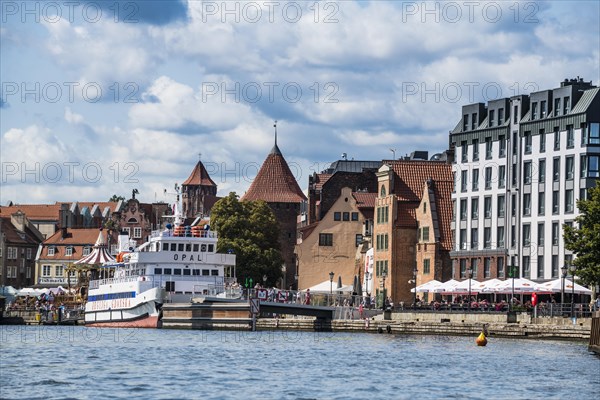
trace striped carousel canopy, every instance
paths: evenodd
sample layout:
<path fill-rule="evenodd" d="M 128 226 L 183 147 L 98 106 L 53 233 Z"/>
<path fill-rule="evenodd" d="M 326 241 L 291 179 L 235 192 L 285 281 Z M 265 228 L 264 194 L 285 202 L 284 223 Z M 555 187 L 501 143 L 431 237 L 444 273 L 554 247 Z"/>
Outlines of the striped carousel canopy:
<path fill-rule="evenodd" d="M 114 262 L 115 258 L 110 255 L 106 241 L 104 236 L 102 230 L 100 230 L 98 238 L 93 248 L 92 252 L 88 255 L 75 262 L 74 264 L 99 265 L 109 262 Z"/>

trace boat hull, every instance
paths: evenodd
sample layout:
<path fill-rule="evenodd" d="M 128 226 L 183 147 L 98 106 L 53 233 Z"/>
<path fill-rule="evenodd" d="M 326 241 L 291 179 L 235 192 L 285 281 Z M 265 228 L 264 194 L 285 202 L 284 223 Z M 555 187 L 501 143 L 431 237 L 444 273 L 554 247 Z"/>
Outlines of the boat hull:
<path fill-rule="evenodd" d="M 160 323 L 158 316 L 150 316 L 146 315 L 137 319 L 125 321 L 126 320 L 120 320 L 97 322 L 86 322 L 85 325 L 90 327 L 113 328 L 158 328 Z"/>

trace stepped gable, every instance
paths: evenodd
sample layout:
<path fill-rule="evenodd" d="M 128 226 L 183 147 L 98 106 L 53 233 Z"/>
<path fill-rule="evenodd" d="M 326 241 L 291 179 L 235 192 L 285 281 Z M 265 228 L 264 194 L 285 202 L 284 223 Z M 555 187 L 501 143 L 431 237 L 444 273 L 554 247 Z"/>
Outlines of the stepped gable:
<path fill-rule="evenodd" d="M 189 185 L 208 186 L 212 186 L 216 187 L 217 185 L 212 180 L 209 175 L 201 161 L 198 161 L 192 172 L 185 182 L 181 185 Z"/>
<path fill-rule="evenodd" d="M 289 167 L 275 141 L 275 145 L 263 163 L 258 173 L 249 188 L 247 192 L 243 195 L 241 200 L 246 201 L 262 200 L 271 203 L 298 203 L 308 200 L 301 190 Z"/>

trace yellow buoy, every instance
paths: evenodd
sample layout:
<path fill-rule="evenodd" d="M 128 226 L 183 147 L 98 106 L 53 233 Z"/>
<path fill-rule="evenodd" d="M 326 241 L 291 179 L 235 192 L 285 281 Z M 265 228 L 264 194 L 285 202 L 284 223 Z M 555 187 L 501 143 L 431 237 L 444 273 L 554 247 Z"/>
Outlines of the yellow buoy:
<path fill-rule="evenodd" d="M 476 340 L 476 344 L 479 346 L 486 346 L 487 344 L 487 339 L 484 333 L 485 332 L 481 332 L 479 336 L 478 336 Z"/>

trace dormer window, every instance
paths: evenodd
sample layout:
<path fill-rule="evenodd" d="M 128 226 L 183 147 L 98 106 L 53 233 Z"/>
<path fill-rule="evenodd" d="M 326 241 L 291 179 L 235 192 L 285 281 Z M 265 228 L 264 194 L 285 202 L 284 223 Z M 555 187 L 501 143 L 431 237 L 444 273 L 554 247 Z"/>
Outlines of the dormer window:
<path fill-rule="evenodd" d="M 49 247 L 48 248 L 48 256 L 54 256 L 55 254 L 55 247 L 51 246 Z"/>
<path fill-rule="evenodd" d="M 73 254 L 73 247 L 71 246 L 67 246 L 65 250 L 65 256 L 72 256 Z"/>
<path fill-rule="evenodd" d="M 380 197 L 384 197 L 386 196 L 386 192 L 385 185 L 382 185 L 381 188 L 380 193 Z"/>
<path fill-rule="evenodd" d="M 91 250 L 90 246 L 85 246 L 83 249 L 83 256 L 86 256 L 90 254 Z"/>

